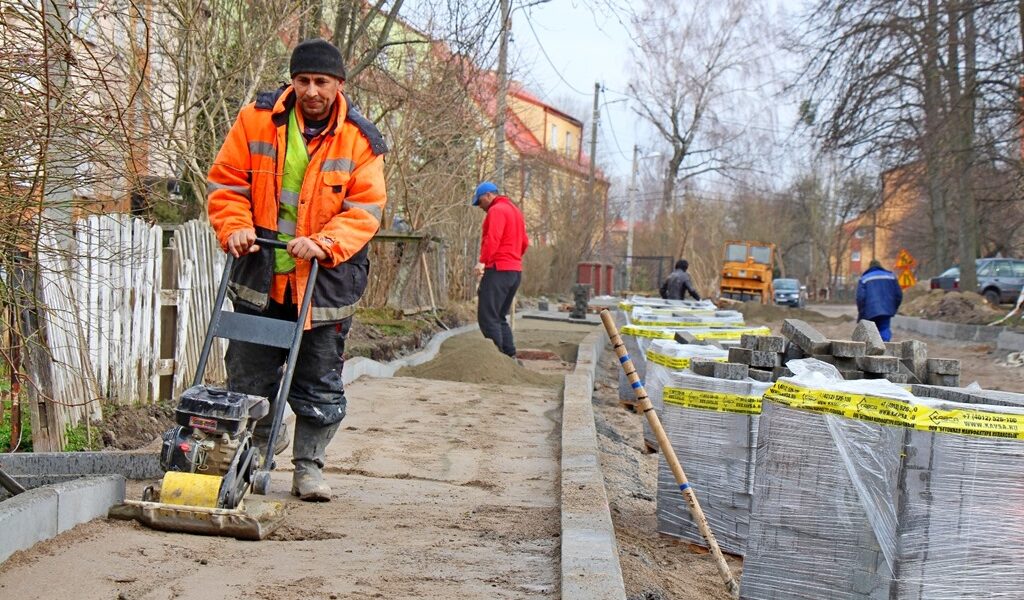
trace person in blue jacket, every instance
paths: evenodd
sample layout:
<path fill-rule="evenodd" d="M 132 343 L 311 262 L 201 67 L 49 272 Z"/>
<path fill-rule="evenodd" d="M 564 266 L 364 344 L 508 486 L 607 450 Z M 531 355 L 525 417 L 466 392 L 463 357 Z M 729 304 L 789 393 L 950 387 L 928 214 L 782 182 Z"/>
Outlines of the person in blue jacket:
<path fill-rule="evenodd" d="M 869 263 L 869 267 L 861 276 L 858 283 L 856 295 L 856 300 L 858 312 L 858 320 L 870 320 L 874 322 L 883 340 L 887 342 L 891 340 L 892 335 L 890 324 L 892 316 L 896 314 L 903 298 L 903 293 L 895 275 L 882 267 L 879 261 L 873 260 Z"/>

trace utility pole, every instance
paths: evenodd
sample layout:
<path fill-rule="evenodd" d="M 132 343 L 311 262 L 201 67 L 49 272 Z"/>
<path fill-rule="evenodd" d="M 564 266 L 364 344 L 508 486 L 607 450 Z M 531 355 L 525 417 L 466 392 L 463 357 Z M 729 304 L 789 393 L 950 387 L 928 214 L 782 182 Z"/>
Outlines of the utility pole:
<path fill-rule="evenodd" d="M 69 233 L 72 216 L 73 160 L 69 155 L 69 148 L 74 147 L 68 139 L 67 124 L 62 117 L 62 103 L 70 78 L 69 74 L 70 42 L 67 26 L 70 12 L 67 0 L 46 0 L 41 4 L 43 12 L 43 41 L 45 69 L 45 85 L 49 115 L 45 137 L 44 174 L 43 195 L 44 199 L 43 216 L 47 229 L 57 237 L 57 243 L 64 249 L 69 249 L 74 239 Z"/>
<path fill-rule="evenodd" d="M 632 290 L 632 274 L 633 244 L 634 226 L 635 218 L 634 214 L 636 191 L 636 181 L 638 169 L 639 147 L 634 145 L 633 151 L 632 170 L 630 185 L 627 191 L 628 196 L 627 215 L 628 222 L 626 256 L 626 285 L 628 290 Z"/>
<path fill-rule="evenodd" d="M 499 45 L 498 66 L 498 82 L 495 132 L 495 182 L 499 189 L 504 193 L 503 178 L 504 180 L 505 128 L 507 113 L 508 76 L 507 71 L 508 38 L 511 27 L 511 17 L 510 0 L 500 0 L 499 4 L 501 21 Z"/>
<path fill-rule="evenodd" d="M 595 200 L 596 154 L 597 136 L 599 117 L 599 107 L 600 83 L 595 83 L 594 88 L 594 94 L 592 120 L 588 190 L 587 197 L 591 207 L 593 207 Z M 602 231 L 601 240 L 601 250 L 603 256 L 606 250 L 607 227 L 607 196 L 603 203 Z"/>

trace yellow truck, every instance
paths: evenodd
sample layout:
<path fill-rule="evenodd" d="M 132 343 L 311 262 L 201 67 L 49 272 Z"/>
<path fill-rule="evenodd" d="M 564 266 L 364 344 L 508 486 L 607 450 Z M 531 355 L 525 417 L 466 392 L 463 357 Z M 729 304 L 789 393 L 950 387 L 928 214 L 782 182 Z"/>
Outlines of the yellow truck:
<path fill-rule="evenodd" d="M 725 255 L 720 277 L 720 297 L 744 301 L 759 299 L 762 304 L 772 303 L 772 285 L 775 248 L 774 244 L 750 241 L 726 241 L 725 246 Z"/>

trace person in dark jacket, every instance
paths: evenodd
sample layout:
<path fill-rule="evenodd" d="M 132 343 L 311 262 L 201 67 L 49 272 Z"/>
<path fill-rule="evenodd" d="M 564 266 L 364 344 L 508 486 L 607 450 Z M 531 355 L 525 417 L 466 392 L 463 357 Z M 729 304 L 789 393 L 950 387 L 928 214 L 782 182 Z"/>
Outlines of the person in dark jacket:
<path fill-rule="evenodd" d="M 688 269 L 688 261 L 681 259 L 675 263 L 675 268 L 662 285 L 660 289 L 660 294 L 663 299 L 673 299 L 684 300 L 687 292 L 696 300 L 702 300 L 694 286 L 691 278 L 687 271 Z"/>
<path fill-rule="evenodd" d="M 872 260 L 867 271 L 863 273 L 858 282 L 856 297 L 858 312 L 858 320 L 870 320 L 874 322 L 883 340 L 887 342 L 891 340 L 892 334 L 890 326 L 891 319 L 897 312 L 903 298 L 903 294 L 896 277 L 892 272 L 885 270 L 877 260 Z"/>

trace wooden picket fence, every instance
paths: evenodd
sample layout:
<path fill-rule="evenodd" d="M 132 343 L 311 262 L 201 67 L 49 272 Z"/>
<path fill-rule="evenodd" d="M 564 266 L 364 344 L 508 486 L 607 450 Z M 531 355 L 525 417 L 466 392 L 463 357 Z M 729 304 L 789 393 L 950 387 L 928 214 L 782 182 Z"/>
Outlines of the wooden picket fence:
<path fill-rule="evenodd" d="M 64 447 L 67 428 L 102 419 L 104 405 L 138 405 L 177 397 L 192 383 L 226 258 L 206 221 L 190 221 L 169 232 L 127 215 L 107 214 L 87 217 L 75 223 L 72 232 L 56 232 L 43 236 L 35 254 L 36 269 L 24 274 L 33 293 L 17 310 L 22 342 L 22 365 L 27 378 L 34 444 L 36 451 L 59 451 Z M 363 304 L 414 312 L 444 307 L 448 296 L 444 246 L 430 236 L 381 232 L 373 242 L 375 266 Z M 215 343 L 202 380 L 221 385 L 226 379 L 224 356 L 227 341 L 218 339 Z"/>
<path fill-rule="evenodd" d="M 36 301 L 31 309 L 36 326 L 26 334 L 26 346 L 39 349 L 25 353 L 24 362 L 30 385 L 34 447 L 38 450 L 61 450 L 67 429 L 84 421 L 102 419 L 103 404 L 122 405 L 148 403 L 178 394 L 191 383 L 225 259 L 207 223 L 192 221 L 177 228 L 165 249 L 163 228 L 126 215 L 97 215 L 75 222 L 72 247 L 61 246 L 69 237 L 60 232 L 43 235 L 37 253 L 38 271 L 34 274 Z M 224 343 L 218 339 L 207 368 L 206 380 L 223 381 L 225 377 L 223 359 Z"/>

